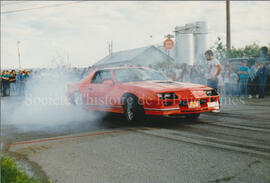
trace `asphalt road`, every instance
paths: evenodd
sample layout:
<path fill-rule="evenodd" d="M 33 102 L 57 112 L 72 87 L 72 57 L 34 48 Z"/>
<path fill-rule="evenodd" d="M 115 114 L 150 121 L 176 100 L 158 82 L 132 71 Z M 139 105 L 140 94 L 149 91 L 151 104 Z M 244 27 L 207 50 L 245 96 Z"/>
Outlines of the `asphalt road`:
<path fill-rule="evenodd" d="M 233 183 L 270 183 L 270 97 L 263 100 L 254 99 L 235 102 L 224 102 L 221 113 L 203 113 L 198 120 L 158 118 L 152 118 L 148 121 L 136 124 L 128 124 L 120 115 L 105 115 L 100 113 L 89 113 L 85 114 L 71 106 L 29 106 L 20 104 L 21 98 L 12 97 L 1 100 L 2 135 L 4 151 L 15 156 L 26 164 L 25 168 L 34 175 L 50 178 L 54 182 L 62 183 L 115 182 L 138 182 L 171 183 L 169 182 L 184 183 L 216 183 L 226 182 Z"/>

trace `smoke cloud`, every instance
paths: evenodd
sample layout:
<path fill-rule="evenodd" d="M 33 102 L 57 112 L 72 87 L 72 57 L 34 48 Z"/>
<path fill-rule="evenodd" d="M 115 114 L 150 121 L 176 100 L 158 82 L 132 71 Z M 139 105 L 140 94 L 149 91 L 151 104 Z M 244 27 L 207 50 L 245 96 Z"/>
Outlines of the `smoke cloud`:
<path fill-rule="evenodd" d="M 19 130 L 24 132 L 29 131 L 43 131 L 47 133 L 54 132 L 60 130 L 69 129 L 73 127 L 78 127 L 81 125 L 89 125 L 98 126 L 99 121 L 104 117 L 104 114 L 93 111 L 89 111 L 73 105 L 69 103 L 66 94 L 68 83 L 75 82 L 80 80 L 80 72 L 76 73 L 74 70 L 66 68 L 55 69 L 34 71 L 31 79 L 27 80 L 25 87 L 25 97 L 12 96 L 3 98 L 1 110 L 2 125 Z"/>

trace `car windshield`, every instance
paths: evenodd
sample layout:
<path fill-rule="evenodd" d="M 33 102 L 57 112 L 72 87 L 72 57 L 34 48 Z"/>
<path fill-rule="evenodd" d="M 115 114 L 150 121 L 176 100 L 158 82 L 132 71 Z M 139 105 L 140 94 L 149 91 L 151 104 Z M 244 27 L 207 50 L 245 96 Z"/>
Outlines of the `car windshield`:
<path fill-rule="evenodd" d="M 158 80 L 168 80 L 163 74 L 158 72 L 151 69 L 139 68 L 129 68 L 127 69 L 118 69 L 114 70 L 114 74 L 116 78 L 116 80 L 120 83 L 128 82 L 141 81 Z"/>

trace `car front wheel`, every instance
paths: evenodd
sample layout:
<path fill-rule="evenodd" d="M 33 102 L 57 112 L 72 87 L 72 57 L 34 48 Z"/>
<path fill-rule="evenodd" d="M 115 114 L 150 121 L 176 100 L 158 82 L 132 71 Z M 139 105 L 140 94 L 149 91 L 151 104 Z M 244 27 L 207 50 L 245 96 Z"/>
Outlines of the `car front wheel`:
<path fill-rule="evenodd" d="M 128 95 L 124 101 L 124 108 L 125 116 L 128 122 L 137 122 L 141 121 L 144 117 L 145 115 L 144 110 L 141 104 L 139 103 L 138 98 L 132 95 Z"/>

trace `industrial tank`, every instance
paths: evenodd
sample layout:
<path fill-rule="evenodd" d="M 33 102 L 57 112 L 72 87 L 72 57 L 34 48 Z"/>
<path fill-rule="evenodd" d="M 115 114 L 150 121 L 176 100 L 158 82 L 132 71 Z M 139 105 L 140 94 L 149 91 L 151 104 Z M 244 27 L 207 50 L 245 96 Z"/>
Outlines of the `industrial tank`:
<path fill-rule="evenodd" d="M 206 22 L 198 21 L 200 22 L 196 22 L 195 25 L 196 27 L 194 31 L 194 44 L 195 64 L 203 64 L 204 60 L 204 54 L 207 49 L 207 26 Z"/>
<path fill-rule="evenodd" d="M 176 52 L 176 62 L 179 63 L 185 63 L 189 65 L 193 65 L 194 61 L 194 50 L 193 41 L 194 43 L 193 37 L 193 33 L 191 29 L 189 27 L 193 26 L 191 25 L 193 24 L 187 24 L 184 26 L 180 26 L 182 27 L 177 26 L 175 29 L 175 34 L 176 48 L 175 46 Z"/>
<path fill-rule="evenodd" d="M 197 64 L 203 64 L 204 60 L 204 53 L 207 49 L 207 26 L 206 22 L 200 21 L 197 22 L 193 24 L 187 24 L 184 26 L 179 26 L 175 27 L 175 47 L 176 57 L 175 59 L 177 63 L 186 63 L 190 65 Z"/>

